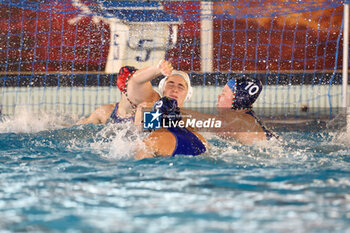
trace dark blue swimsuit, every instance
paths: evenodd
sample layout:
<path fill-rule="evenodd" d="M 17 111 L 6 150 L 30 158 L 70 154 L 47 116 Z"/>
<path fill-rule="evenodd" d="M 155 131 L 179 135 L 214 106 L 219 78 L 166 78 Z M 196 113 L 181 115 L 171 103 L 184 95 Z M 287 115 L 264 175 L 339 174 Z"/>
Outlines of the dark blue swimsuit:
<path fill-rule="evenodd" d="M 267 129 L 263 124 L 259 118 L 258 118 L 253 110 L 251 110 L 245 113 L 254 117 L 257 123 L 259 123 L 259 124 L 262 128 L 265 133 L 267 140 L 271 140 L 269 139 L 274 138 L 278 139 L 278 136 L 274 133 Z"/>
<path fill-rule="evenodd" d="M 119 116 L 118 116 L 117 112 L 119 104 L 120 103 L 116 103 L 115 107 L 110 117 L 112 122 L 115 123 L 124 123 L 130 121 L 134 121 L 134 116 L 129 117 L 127 118 L 123 118 Z"/>
<path fill-rule="evenodd" d="M 203 153 L 207 150 L 205 146 L 199 138 L 193 133 L 189 130 L 185 128 L 175 127 L 171 127 L 167 129 L 175 136 L 176 140 L 176 146 L 171 156 L 180 155 L 191 155 L 195 156 Z"/>

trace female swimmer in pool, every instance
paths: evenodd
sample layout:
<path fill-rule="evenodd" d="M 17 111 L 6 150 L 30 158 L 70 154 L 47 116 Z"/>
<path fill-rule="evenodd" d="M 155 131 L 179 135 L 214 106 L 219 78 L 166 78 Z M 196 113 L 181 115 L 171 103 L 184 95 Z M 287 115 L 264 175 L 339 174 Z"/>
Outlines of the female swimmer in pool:
<path fill-rule="evenodd" d="M 160 120 L 162 128 L 156 130 L 150 133 L 144 140 L 144 148 L 140 147 L 136 157 L 138 159 L 159 156 L 191 155 L 194 156 L 204 153 L 207 149 L 207 143 L 203 136 L 189 128 L 181 127 L 178 123 L 182 119 L 179 107 L 178 109 L 177 100 L 167 97 L 163 97 L 155 103 L 153 107 L 153 111 L 160 115 Z M 168 127 L 162 127 L 166 125 Z"/>

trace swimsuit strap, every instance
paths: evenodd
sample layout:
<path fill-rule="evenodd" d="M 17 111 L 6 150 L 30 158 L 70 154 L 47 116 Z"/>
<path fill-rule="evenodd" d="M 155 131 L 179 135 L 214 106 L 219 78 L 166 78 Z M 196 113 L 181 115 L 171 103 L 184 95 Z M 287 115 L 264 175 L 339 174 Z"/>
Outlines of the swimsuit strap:
<path fill-rule="evenodd" d="M 265 127 L 261 120 L 258 118 L 253 110 L 248 110 L 250 111 L 245 112 L 246 114 L 251 115 L 262 128 L 265 133 L 266 136 L 268 140 L 272 138 L 273 138 L 273 137 L 278 139 L 279 138 L 278 135 L 277 135 Z"/>
<path fill-rule="evenodd" d="M 126 118 L 121 117 L 117 114 L 118 106 L 119 108 L 119 103 L 118 101 L 115 105 L 114 109 L 111 115 L 110 116 L 111 120 L 112 118 L 113 123 L 120 123 L 130 121 L 134 121 L 134 116 L 133 116 Z"/>

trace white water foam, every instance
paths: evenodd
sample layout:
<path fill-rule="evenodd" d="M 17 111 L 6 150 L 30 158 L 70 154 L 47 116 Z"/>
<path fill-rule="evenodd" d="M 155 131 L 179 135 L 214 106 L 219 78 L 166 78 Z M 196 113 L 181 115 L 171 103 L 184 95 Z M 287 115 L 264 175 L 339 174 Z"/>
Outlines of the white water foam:
<path fill-rule="evenodd" d="M 343 131 L 334 135 L 334 142 L 342 143 L 344 145 L 350 147 L 350 114 L 347 115 L 347 120 L 346 129 Z"/>
<path fill-rule="evenodd" d="M 71 124 L 77 120 L 77 116 L 65 115 L 54 113 L 46 112 L 42 111 L 38 113 L 33 112 L 29 108 L 25 107 L 17 107 L 15 110 L 15 114 L 11 116 L 2 116 L 0 123 L 0 133 L 34 133 L 46 130 L 57 129 L 61 128 L 66 127 Z"/>
<path fill-rule="evenodd" d="M 228 162 L 235 160 L 236 162 L 240 160 L 245 161 L 248 159 L 256 160 L 263 159 L 270 159 L 274 158 L 278 159 L 286 156 L 286 150 L 283 145 L 285 143 L 282 141 L 273 139 L 269 141 L 264 141 L 256 142 L 251 145 L 244 145 L 234 140 L 224 139 L 212 134 L 206 134 L 202 135 L 209 141 L 213 141 L 213 143 L 210 143 L 209 148 L 207 155 L 215 159 L 219 159 Z"/>
<path fill-rule="evenodd" d="M 141 132 L 134 126 L 132 122 L 120 124 L 109 124 L 100 131 L 96 138 L 109 138 L 108 144 L 100 140 L 96 140 L 91 146 L 96 149 L 103 147 L 108 147 L 109 153 L 107 154 L 102 154 L 103 157 L 107 159 L 127 159 L 134 158 L 136 152 L 140 146 L 144 146 L 142 140 L 145 134 Z"/>

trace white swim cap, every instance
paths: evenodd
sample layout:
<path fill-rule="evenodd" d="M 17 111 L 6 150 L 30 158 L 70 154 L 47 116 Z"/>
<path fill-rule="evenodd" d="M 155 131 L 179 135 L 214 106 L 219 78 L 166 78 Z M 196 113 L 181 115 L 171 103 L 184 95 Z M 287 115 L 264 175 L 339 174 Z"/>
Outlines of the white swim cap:
<path fill-rule="evenodd" d="M 182 71 L 173 70 L 170 76 L 177 75 L 183 77 L 187 84 L 188 88 L 187 97 L 186 95 L 185 101 L 189 101 L 191 98 L 193 90 L 192 88 L 188 74 Z M 160 92 L 160 95 L 163 96 L 164 89 L 165 85 L 165 82 L 169 76 L 164 77 L 159 83 L 158 87 Z"/>

